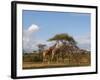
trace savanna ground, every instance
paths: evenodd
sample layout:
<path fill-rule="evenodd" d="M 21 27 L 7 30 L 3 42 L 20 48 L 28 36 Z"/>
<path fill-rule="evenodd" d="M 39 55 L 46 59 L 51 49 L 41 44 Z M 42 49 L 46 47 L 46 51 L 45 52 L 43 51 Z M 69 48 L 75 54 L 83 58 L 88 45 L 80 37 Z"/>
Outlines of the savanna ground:
<path fill-rule="evenodd" d="M 70 54 L 72 53 L 68 54 L 65 54 L 63 60 L 60 56 L 57 60 L 57 56 L 55 56 L 55 60 L 49 61 L 48 62 L 49 58 L 49 56 L 47 60 L 48 61 L 43 62 L 43 60 L 42 53 L 24 53 L 23 56 L 23 69 L 30 69 L 43 68 L 47 68 L 62 67 L 75 67 L 86 66 L 90 66 L 91 64 L 91 53 L 89 52 L 87 53 L 80 53 Z"/>

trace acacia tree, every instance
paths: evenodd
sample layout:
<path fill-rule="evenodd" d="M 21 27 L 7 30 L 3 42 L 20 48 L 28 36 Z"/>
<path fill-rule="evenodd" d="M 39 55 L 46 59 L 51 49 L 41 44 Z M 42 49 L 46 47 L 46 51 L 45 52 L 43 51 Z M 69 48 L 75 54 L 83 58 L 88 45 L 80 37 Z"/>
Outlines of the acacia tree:
<path fill-rule="evenodd" d="M 73 37 L 69 35 L 66 33 L 61 33 L 63 34 L 58 34 L 48 40 L 49 41 L 56 41 L 57 43 L 62 42 L 65 46 L 65 44 L 69 44 L 76 45 L 76 42 Z"/>
<path fill-rule="evenodd" d="M 61 34 L 57 34 L 53 37 L 48 40 L 49 41 L 57 41 L 55 42 L 59 44 L 60 41 L 63 45 L 60 47 L 60 56 L 62 56 L 62 61 L 64 58 L 65 54 L 63 53 L 66 53 L 67 50 L 67 53 L 71 53 L 69 52 L 74 53 L 71 51 L 73 50 L 67 47 L 66 46 L 66 45 L 70 45 L 70 44 L 75 47 L 78 48 L 76 45 L 77 44 L 73 37 L 67 34 L 67 33 L 63 33 Z M 68 54 L 69 58 L 69 63 L 71 59 L 71 58 L 70 54 L 69 56 Z M 58 56 L 59 56 L 59 55 L 58 54 Z"/>

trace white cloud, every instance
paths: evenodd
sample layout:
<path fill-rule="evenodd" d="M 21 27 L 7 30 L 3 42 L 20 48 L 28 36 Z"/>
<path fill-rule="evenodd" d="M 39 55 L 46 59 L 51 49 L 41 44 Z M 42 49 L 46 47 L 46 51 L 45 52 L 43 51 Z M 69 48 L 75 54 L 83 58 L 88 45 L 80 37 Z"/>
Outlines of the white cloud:
<path fill-rule="evenodd" d="M 29 32 L 36 32 L 40 29 L 39 28 L 36 24 L 32 24 L 28 29 Z"/>
<path fill-rule="evenodd" d="M 36 40 L 37 42 L 36 34 L 35 33 L 39 30 L 39 26 L 35 24 L 32 24 L 28 29 L 24 30 L 23 31 L 23 50 L 26 52 L 32 52 L 34 48 L 35 50 L 36 48 L 37 43 Z"/>
<path fill-rule="evenodd" d="M 52 45 L 53 45 L 54 42 L 48 42 L 45 40 L 41 40 L 37 38 L 38 36 L 36 34 L 40 29 L 38 25 L 34 24 L 32 24 L 28 29 L 24 30 L 23 31 L 23 50 L 26 52 L 32 52 L 33 50 L 37 50 L 38 49 L 37 45 L 40 44 L 45 44 L 47 45 L 46 49 L 47 48 Z"/>
<path fill-rule="evenodd" d="M 88 34 L 77 37 L 74 39 L 76 40 L 78 44 L 77 44 L 80 48 L 88 50 L 90 50 L 91 46 L 91 38 L 89 32 Z"/>

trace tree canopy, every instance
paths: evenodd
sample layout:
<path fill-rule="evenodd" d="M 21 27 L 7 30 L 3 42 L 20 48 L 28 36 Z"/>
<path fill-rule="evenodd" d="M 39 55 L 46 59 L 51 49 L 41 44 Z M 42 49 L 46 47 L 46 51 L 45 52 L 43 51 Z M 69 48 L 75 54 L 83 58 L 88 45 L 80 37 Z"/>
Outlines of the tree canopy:
<path fill-rule="evenodd" d="M 63 43 L 68 42 L 68 43 L 76 45 L 76 42 L 73 37 L 69 35 L 66 33 L 60 33 L 62 34 L 57 34 L 53 37 L 48 40 L 49 41 L 59 41 Z"/>

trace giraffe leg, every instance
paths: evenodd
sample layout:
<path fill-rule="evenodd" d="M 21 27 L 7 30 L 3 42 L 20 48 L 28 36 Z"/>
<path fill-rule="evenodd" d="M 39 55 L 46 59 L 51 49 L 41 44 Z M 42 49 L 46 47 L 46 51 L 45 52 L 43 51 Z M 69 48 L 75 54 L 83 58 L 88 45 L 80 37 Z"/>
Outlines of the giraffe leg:
<path fill-rule="evenodd" d="M 53 62 L 54 58 L 54 54 L 55 54 L 53 50 L 52 53 L 51 59 Z"/>
<path fill-rule="evenodd" d="M 46 52 L 44 52 L 43 55 L 43 62 L 47 61 L 46 60 Z"/>

